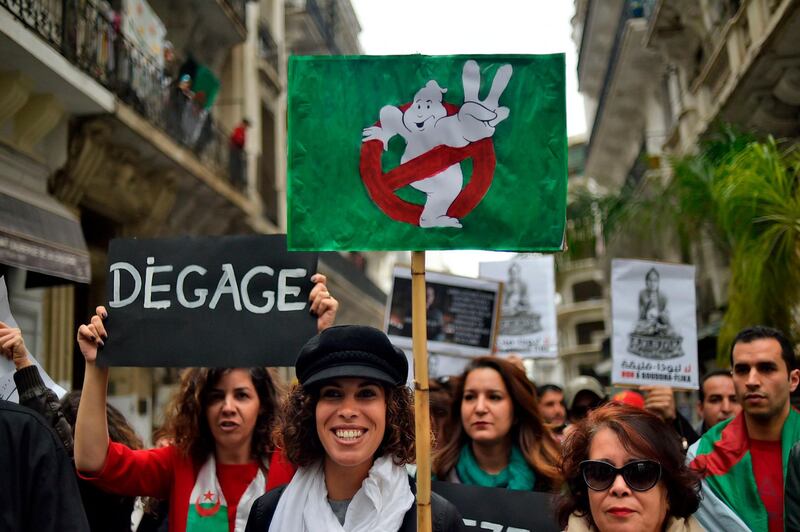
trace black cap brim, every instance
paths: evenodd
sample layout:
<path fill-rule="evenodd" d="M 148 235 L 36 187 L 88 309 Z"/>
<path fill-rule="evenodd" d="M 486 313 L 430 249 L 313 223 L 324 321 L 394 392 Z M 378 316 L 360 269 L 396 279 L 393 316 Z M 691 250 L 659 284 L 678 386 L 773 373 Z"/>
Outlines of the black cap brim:
<path fill-rule="evenodd" d="M 372 366 L 349 364 L 328 367 L 310 376 L 301 384 L 305 387 L 320 383 L 322 381 L 338 378 L 346 378 L 351 377 L 372 379 L 392 385 L 397 385 L 402 383 L 393 378 L 386 372 Z"/>

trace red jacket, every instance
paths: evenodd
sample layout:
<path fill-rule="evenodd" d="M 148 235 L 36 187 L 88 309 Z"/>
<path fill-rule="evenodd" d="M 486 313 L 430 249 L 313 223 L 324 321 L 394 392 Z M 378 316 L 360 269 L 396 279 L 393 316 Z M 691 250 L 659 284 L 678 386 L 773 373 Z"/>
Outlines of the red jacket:
<path fill-rule="evenodd" d="M 245 125 L 239 125 L 232 131 L 230 139 L 231 144 L 239 149 L 243 149 L 245 144 Z"/>
<path fill-rule="evenodd" d="M 146 450 L 132 450 L 126 446 L 115 442 L 110 442 L 104 468 L 98 473 L 78 473 L 82 477 L 106 491 L 127 496 L 148 496 L 169 500 L 169 531 L 185 531 L 189 505 L 189 500 L 199 469 L 195 467 L 190 458 L 182 456 L 178 449 L 172 446 Z M 294 474 L 295 470 L 282 453 L 276 452 L 271 457 L 267 479 L 266 491 L 288 483 Z"/>

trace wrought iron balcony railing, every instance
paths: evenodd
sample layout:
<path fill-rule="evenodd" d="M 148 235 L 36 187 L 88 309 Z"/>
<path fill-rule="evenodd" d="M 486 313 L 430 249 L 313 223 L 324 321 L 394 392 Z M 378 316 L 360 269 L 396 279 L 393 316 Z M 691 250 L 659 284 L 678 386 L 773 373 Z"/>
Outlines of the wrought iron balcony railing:
<path fill-rule="evenodd" d="M 589 140 L 586 150 L 587 158 L 591 152 L 595 138 L 595 133 L 604 113 L 607 102 L 608 96 L 616 70 L 618 64 L 622 41 L 626 29 L 626 25 L 629 20 L 637 18 L 642 18 L 652 13 L 652 6 L 653 2 L 638 0 L 625 0 L 619 21 L 616 27 L 615 35 L 600 93 Z"/>
<path fill-rule="evenodd" d="M 124 37 L 120 30 L 119 14 L 109 8 L 107 3 L 97 4 L 90 0 L 0 0 L 0 5 L 77 67 L 100 83 L 152 124 L 166 132 L 176 141 L 192 151 L 218 173 L 228 176 L 228 136 L 219 130 L 200 98 L 195 98 L 191 91 L 180 89 L 177 69 L 173 65 L 161 66 L 160 62 Z"/>
<path fill-rule="evenodd" d="M 258 48 L 259 56 L 273 67 L 276 73 L 279 71 L 279 64 L 278 47 L 267 25 L 263 23 L 259 25 L 258 34 Z"/>
<path fill-rule="evenodd" d="M 229 5 L 236 15 L 242 25 L 246 27 L 246 4 L 247 0 L 224 0 L 225 3 Z"/>
<path fill-rule="evenodd" d="M 317 0 L 306 0 L 306 4 L 305 8 L 317 26 L 322 36 L 330 54 L 335 54 L 339 53 L 338 47 L 336 43 L 334 35 L 335 31 L 335 3 L 332 3 L 327 9 L 322 7 Z"/>

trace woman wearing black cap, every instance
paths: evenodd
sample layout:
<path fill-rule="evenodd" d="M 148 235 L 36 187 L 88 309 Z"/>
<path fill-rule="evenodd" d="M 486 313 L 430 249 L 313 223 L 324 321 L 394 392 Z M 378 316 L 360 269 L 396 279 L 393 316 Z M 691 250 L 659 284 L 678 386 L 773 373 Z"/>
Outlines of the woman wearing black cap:
<path fill-rule="evenodd" d="M 382 531 L 416 531 L 416 511 L 413 482 L 403 466 L 414 460 L 414 427 L 411 392 L 406 385 L 408 364 L 404 353 L 393 346 L 385 334 L 375 328 L 350 325 L 329 328 L 311 339 L 300 351 L 296 364 L 299 384 L 294 387 L 284 408 L 279 436 L 287 458 L 299 468 L 289 486 L 274 490 L 258 499 L 252 508 L 246 532 Z M 436 494 L 432 494 L 433 531 L 462 531 L 462 521 L 454 506 Z"/>

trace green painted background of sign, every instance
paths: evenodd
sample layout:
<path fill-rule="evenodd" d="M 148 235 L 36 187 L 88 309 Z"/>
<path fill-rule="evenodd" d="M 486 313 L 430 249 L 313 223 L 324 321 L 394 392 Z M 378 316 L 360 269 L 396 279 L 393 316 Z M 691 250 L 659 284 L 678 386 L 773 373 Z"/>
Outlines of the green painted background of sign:
<path fill-rule="evenodd" d="M 374 56 L 291 56 L 289 63 L 288 245 L 291 250 L 387 250 L 472 249 L 555 252 L 561 250 L 566 217 L 567 153 L 564 55 Z M 510 117 L 498 124 L 493 137 L 497 162 L 493 182 L 482 202 L 461 221 L 463 228 L 423 228 L 390 219 L 370 200 L 359 172 L 362 130 L 377 123 L 382 106 L 409 103 L 417 91 L 432 79 L 448 90 L 443 101 L 459 106 L 463 103 L 462 68 L 467 59 L 476 59 L 481 69 L 480 98 L 485 98 L 498 67 L 511 63 L 514 72 L 499 104 L 510 108 Z M 382 158 L 384 173 L 398 165 L 406 143 L 400 136 L 394 136 Z M 425 195 L 409 186 L 397 193 L 402 198 L 422 205 Z M 461 163 L 466 185 L 471 174 L 471 161 Z"/>

